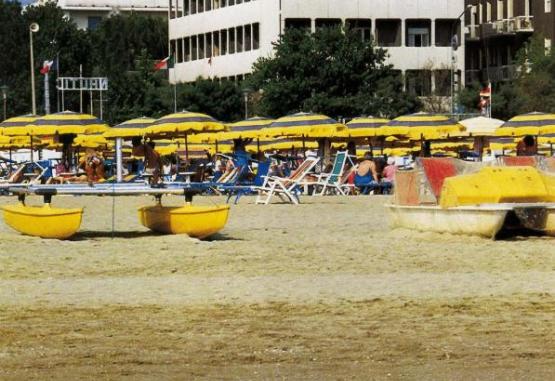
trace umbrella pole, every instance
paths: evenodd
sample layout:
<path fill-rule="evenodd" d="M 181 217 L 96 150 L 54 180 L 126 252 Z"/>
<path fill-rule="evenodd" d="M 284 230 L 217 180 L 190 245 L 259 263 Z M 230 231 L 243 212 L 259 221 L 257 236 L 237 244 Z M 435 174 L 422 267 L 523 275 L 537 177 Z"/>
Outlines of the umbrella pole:
<path fill-rule="evenodd" d="M 215 149 L 217 155 L 218 152 L 218 141 L 216 138 L 215 143 Z"/>
<path fill-rule="evenodd" d="M 260 138 L 257 138 L 257 157 L 260 158 Z"/>
<path fill-rule="evenodd" d="M 9 160 L 12 161 L 12 149 L 10 146 L 9 151 Z"/>
<path fill-rule="evenodd" d="M 34 137 L 30 136 L 30 161 L 32 162 L 34 161 L 33 148 L 33 138 Z"/>
<path fill-rule="evenodd" d="M 179 152 L 180 144 L 179 140 L 177 140 L 177 144 L 176 159 L 176 174 L 180 173 L 179 172 L 180 162 Z"/>
<path fill-rule="evenodd" d="M 554 151 L 553 150 L 553 143 L 550 143 L 550 156 L 553 156 Z M 11 154 L 11 148 L 10 150 L 10 156 Z M 11 160 L 11 155 L 10 158 Z"/>
<path fill-rule="evenodd" d="M 185 157 L 188 164 L 189 159 L 188 146 L 188 141 L 187 134 L 185 134 Z"/>
<path fill-rule="evenodd" d="M 117 183 L 119 183 L 123 182 L 123 170 L 122 149 L 122 138 L 118 137 L 117 139 L 116 137 L 116 148 L 115 146 L 116 153 L 116 179 Z"/>
<path fill-rule="evenodd" d="M 306 152 L 305 141 L 305 137 L 306 136 L 302 135 L 302 144 L 303 152 L 303 156 L 306 160 Z"/>

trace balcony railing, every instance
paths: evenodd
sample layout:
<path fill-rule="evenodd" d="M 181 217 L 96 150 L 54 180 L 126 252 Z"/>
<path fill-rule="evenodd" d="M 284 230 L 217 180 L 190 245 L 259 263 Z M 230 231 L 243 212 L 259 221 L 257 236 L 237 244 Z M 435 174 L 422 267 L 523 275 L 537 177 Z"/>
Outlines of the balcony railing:
<path fill-rule="evenodd" d="M 534 31 L 533 16 L 517 16 L 512 18 L 498 20 L 478 25 L 471 25 L 467 26 L 468 30 L 467 37 L 469 39 L 492 38 L 497 36 L 508 35 L 519 33 L 530 33 Z"/>
<path fill-rule="evenodd" d="M 466 35 L 467 39 L 479 39 L 480 37 L 480 26 L 478 25 L 473 24 L 471 25 L 467 25 L 467 33 Z"/>
<path fill-rule="evenodd" d="M 517 65 L 502 65 L 504 66 L 490 67 L 488 69 L 484 69 L 484 73 L 485 75 L 489 74 L 489 79 L 495 82 L 509 81 L 515 78 L 517 73 Z"/>
<path fill-rule="evenodd" d="M 533 20 L 533 16 L 518 16 L 513 19 L 514 23 L 514 28 L 516 32 L 532 32 L 534 31 Z"/>

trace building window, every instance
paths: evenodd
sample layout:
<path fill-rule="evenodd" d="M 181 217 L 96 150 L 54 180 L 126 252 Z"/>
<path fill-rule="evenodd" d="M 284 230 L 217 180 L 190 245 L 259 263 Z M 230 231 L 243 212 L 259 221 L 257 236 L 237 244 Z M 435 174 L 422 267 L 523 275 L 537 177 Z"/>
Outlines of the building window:
<path fill-rule="evenodd" d="M 359 35 L 362 41 L 371 41 L 371 36 L 372 31 L 371 29 L 372 23 L 370 19 L 347 19 L 345 23 L 346 29 L 351 31 Z"/>
<path fill-rule="evenodd" d="M 236 45 L 235 32 L 235 28 L 230 28 L 228 31 L 228 35 L 229 49 L 228 47 L 229 54 L 234 54 L 236 51 Z"/>
<path fill-rule="evenodd" d="M 545 0 L 545 13 L 550 13 L 551 11 L 551 0 Z"/>
<path fill-rule="evenodd" d="M 170 56 L 176 57 L 176 40 L 171 40 L 170 43 Z"/>
<path fill-rule="evenodd" d="M 89 30 L 93 30 L 97 29 L 99 25 L 102 21 L 102 17 L 98 16 L 89 16 L 87 20 L 87 26 Z"/>
<path fill-rule="evenodd" d="M 316 19 L 315 22 L 315 27 L 317 31 L 322 29 L 331 28 L 339 28 L 343 25 L 341 19 Z"/>
<path fill-rule="evenodd" d="M 252 37 L 251 32 L 252 34 L 252 29 L 251 25 L 245 25 L 244 28 L 244 33 L 245 47 L 245 51 L 249 51 L 252 50 Z"/>
<path fill-rule="evenodd" d="M 206 43 L 205 56 L 207 58 L 211 58 L 212 56 L 212 48 L 213 50 L 212 41 L 212 34 L 210 33 L 206 33 L 205 36 L 205 45 Z"/>
<path fill-rule="evenodd" d="M 214 56 L 218 56 L 221 55 L 220 40 L 220 33 L 219 31 L 215 31 L 214 33 L 213 31 L 213 54 Z"/>
<path fill-rule="evenodd" d="M 259 44 L 260 39 L 259 34 L 259 23 L 255 23 L 254 25 L 253 23 L 253 50 L 255 50 L 259 49 Z"/>
<path fill-rule="evenodd" d="M 406 20 L 406 46 L 411 47 L 427 47 L 431 45 L 430 37 L 431 33 L 431 20 Z"/>
<path fill-rule="evenodd" d="M 179 63 L 183 62 L 183 41 L 182 39 L 178 39 L 176 42 L 177 48 L 176 62 Z"/>
<path fill-rule="evenodd" d="M 212 10 L 212 0 L 205 0 L 205 8 L 204 6 L 205 11 L 208 11 Z"/>
<path fill-rule="evenodd" d="M 285 19 L 285 28 L 286 30 L 292 28 L 305 30 L 310 33 L 311 31 L 311 19 L 299 18 L 289 18 Z"/>
<path fill-rule="evenodd" d="M 434 71 L 435 94 L 439 96 L 450 96 L 451 92 L 451 71 L 447 69 L 438 70 Z"/>
<path fill-rule="evenodd" d="M 190 37 L 188 37 L 184 39 L 184 60 L 185 62 L 189 62 L 191 59 L 191 41 Z"/>
<path fill-rule="evenodd" d="M 193 61 L 198 59 L 198 45 L 197 36 L 192 36 L 191 39 L 191 44 L 192 50 L 191 54 L 192 58 Z"/>
<path fill-rule="evenodd" d="M 222 30 L 220 31 L 221 45 L 221 55 L 226 55 L 227 53 L 227 41 L 228 43 L 227 35 L 228 31 L 226 30 Z"/>
<path fill-rule="evenodd" d="M 406 79 L 406 88 L 408 93 L 415 96 L 431 96 L 431 71 L 427 70 L 407 70 L 405 75 Z"/>
<path fill-rule="evenodd" d="M 385 19 L 377 19 L 376 22 L 376 30 L 378 45 L 384 47 L 390 47 L 401 46 L 402 40 L 402 27 L 401 20 Z"/>
<path fill-rule="evenodd" d="M 198 58 L 200 59 L 204 59 L 206 55 L 205 44 L 204 34 L 200 35 L 198 35 L 198 51 L 199 49 Z"/>
<path fill-rule="evenodd" d="M 451 46 L 452 40 L 456 34 L 459 39 L 460 44 L 460 21 L 452 19 L 439 19 L 435 21 L 436 25 L 435 32 L 435 46 L 446 47 Z"/>
<path fill-rule="evenodd" d="M 204 0 L 197 0 L 197 12 L 200 13 L 204 12 Z"/>
<path fill-rule="evenodd" d="M 190 0 L 191 2 L 190 10 L 191 14 L 196 14 L 197 12 L 197 0 Z"/>
<path fill-rule="evenodd" d="M 245 29 L 241 26 L 236 28 L 236 52 L 238 53 L 243 52 L 244 48 L 244 40 L 243 29 Z"/>

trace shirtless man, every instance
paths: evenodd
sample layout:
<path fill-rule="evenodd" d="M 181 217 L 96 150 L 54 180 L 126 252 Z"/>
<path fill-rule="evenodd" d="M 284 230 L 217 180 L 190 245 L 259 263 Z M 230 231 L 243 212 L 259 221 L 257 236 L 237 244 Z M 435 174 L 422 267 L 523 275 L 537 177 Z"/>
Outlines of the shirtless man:
<path fill-rule="evenodd" d="M 133 138 L 132 143 L 133 146 L 132 153 L 135 156 L 141 156 L 145 157 L 145 173 L 152 175 L 151 184 L 159 184 L 161 177 L 161 171 L 162 165 L 161 158 L 158 152 L 155 151 L 154 146 L 155 148 L 154 142 L 143 143 L 141 138 Z"/>
<path fill-rule="evenodd" d="M 378 175 L 376 165 L 372 160 L 364 159 L 358 166 L 355 176 L 355 186 L 361 189 L 362 194 L 368 194 L 372 189 L 373 191 L 374 186 L 378 184 Z"/>

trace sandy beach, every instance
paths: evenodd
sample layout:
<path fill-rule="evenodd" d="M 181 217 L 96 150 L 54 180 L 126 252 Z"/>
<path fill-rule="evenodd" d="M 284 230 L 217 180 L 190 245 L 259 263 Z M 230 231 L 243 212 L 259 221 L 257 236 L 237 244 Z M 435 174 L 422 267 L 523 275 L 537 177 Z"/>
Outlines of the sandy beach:
<path fill-rule="evenodd" d="M 41 379 L 84 379 L 349 380 L 546 380 L 555 378 L 555 240 L 543 237 L 519 237 L 498 242 L 481 238 L 389 229 L 384 196 L 303 198 L 303 205 L 253 205 L 253 198 L 245 197 L 232 209 L 227 228 L 208 242 L 181 236 L 155 235 L 139 225 L 136 208 L 154 203 L 147 197 L 127 198 L 57 197 L 54 205 L 86 206 L 81 232 L 70 241 L 53 241 L 21 236 L 0 222 L 0 380 Z M 219 197 L 198 197 L 195 203 L 208 204 L 225 202 Z M 165 199 L 166 204 L 182 204 L 179 197 Z M 0 204 L 16 202 L 4 196 Z"/>

